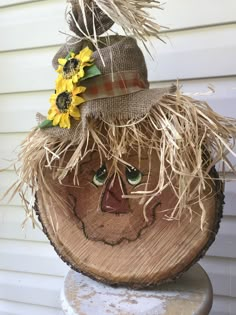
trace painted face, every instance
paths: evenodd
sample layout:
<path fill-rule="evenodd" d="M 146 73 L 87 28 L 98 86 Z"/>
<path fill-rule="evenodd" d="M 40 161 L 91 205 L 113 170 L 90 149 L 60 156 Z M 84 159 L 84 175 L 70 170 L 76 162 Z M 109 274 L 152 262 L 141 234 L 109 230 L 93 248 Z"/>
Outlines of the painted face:
<path fill-rule="evenodd" d="M 138 197 L 134 192 L 151 191 L 157 186 L 159 175 L 159 162 L 157 157 L 153 153 L 149 159 L 146 152 L 142 154 L 142 158 L 139 160 L 136 152 L 131 152 L 122 158 L 127 164 L 118 162 L 118 171 L 115 171 L 113 160 L 102 159 L 96 150 L 87 155 L 85 159 L 79 164 L 79 171 L 78 175 L 79 181 L 79 186 L 75 187 L 69 187 L 73 179 L 69 176 L 64 184 L 69 186 L 67 190 L 69 201 L 72 206 L 73 210 L 80 222 L 80 226 L 83 231 L 85 236 L 89 239 L 103 242 L 112 245 L 120 244 L 124 240 L 133 241 L 137 239 L 148 227 L 152 225 L 156 217 L 156 211 L 161 208 L 161 197 L 157 196 L 150 199 L 150 195 L 140 194 Z M 151 164 L 151 172 L 149 169 Z"/>
<path fill-rule="evenodd" d="M 76 167 L 76 173 L 68 173 L 62 183 L 54 180 L 53 172 L 45 168 L 44 178 L 39 180 L 39 187 L 47 186 L 47 190 L 41 189 L 37 192 L 37 209 L 48 236 L 65 261 L 75 268 L 100 280 L 114 284 L 118 283 L 143 287 L 155 283 L 159 283 L 182 272 L 198 258 L 204 249 L 208 247 L 214 238 L 219 225 L 220 209 L 221 205 L 215 198 L 222 200 L 222 194 L 217 181 L 208 180 L 206 185 L 204 205 L 207 210 L 203 229 L 201 229 L 202 210 L 197 199 L 191 207 L 191 213 L 186 208 L 180 220 L 167 220 L 178 203 L 175 192 L 176 188 L 174 181 L 162 190 L 161 196 L 153 193 L 164 177 L 159 173 L 160 165 L 157 153 L 148 154 L 148 148 L 141 153 L 142 159 L 138 159 L 137 152 L 130 152 L 122 157 L 123 163 L 112 159 L 108 160 L 99 155 L 98 151 L 91 151 Z M 169 176 L 171 172 L 166 163 L 165 176 Z M 73 153 L 67 152 L 64 160 L 69 159 Z M 56 172 L 60 171 L 59 166 L 55 165 Z M 193 188 L 198 187 L 193 180 Z M 48 192 L 55 192 L 55 196 Z M 78 181 L 75 185 L 74 180 Z"/>

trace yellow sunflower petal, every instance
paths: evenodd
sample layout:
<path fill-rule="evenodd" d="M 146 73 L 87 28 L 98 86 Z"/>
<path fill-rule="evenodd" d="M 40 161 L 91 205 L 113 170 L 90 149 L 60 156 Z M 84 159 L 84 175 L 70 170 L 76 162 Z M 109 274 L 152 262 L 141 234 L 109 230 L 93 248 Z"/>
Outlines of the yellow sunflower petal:
<path fill-rule="evenodd" d="M 60 85 L 63 80 L 63 79 L 62 75 L 58 75 L 57 79 L 56 80 L 56 89 L 59 85 L 60 87 Z"/>
<path fill-rule="evenodd" d="M 84 66 L 82 67 L 87 67 L 88 66 L 89 67 L 93 65 L 93 63 L 91 62 L 87 62 L 82 64 Z"/>
<path fill-rule="evenodd" d="M 48 111 L 48 112 L 57 111 L 58 111 L 58 109 L 56 105 L 57 104 L 55 104 L 51 105 L 51 106 Z"/>
<path fill-rule="evenodd" d="M 64 113 L 66 114 L 62 114 L 61 120 L 60 123 L 60 127 L 63 128 L 70 128 L 71 124 L 70 126 L 70 120 L 69 113 Z"/>
<path fill-rule="evenodd" d="M 76 107 L 72 107 L 70 110 L 70 115 L 77 120 L 79 120 L 81 116 L 78 108 Z"/>
<path fill-rule="evenodd" d="M 56 106 L 56 100 L 57 96 L 58 95 L 55 94 L 51 95 L 50 99 L 49 100 L 49 101 L 51 105 L 52 106 Z"/>
<path fill-rule="evenodd" d="M 78 74 L 80 78 L 83 78 L 85 74 L 83 67 L 80 67 Z"/>
<path fill-rule="evenodd" d="M 63 67 L 60 65 L 59 65 L 56 71 L 56 72 L 61 73 L 63 71 Z"/>
<path fill-rule="evenodd" d="M 66 64 L 67 60 L 68 59 L 60 58 L 59 57 L 58 62 L 59 64 L 63 66 Z"/>
<path fill-rule="evenodd" d="M 53 101 L 55 101 L 57 97 L 57 94 L 52 94 L 50 97 L 50 102 Z"/>
<path fill-rule="evenodd" d="M 67 80 L 66 80 L 61 76 L 63 75 L 59 75 L 56 81 L 56 88 L 57 94 L 59 94 L 63 92 L 67 89 Z"/>
<path fill-rule="evenodd" d="M 73 58 L 75 57 L 75 53 L 74 52 L 70 52 L 70 57 Z"/>
<path fill-rule="evenodd" d="M 65 120 L 66 114 L 62 114 L 59 124 L 60 127 L 62 128 L 66 128 L 66 125 Z"/>
<path fill-rule="evenodd" d="M 53 120 L 53 126 L 57 126 L 60 122 L 61 118 L 63 114 L 61 113 L 60 113 L 56 115 Z"/>
<path fill-rule="evenodd" d="M 60 128 L 64 128 L 64 114 L 62 114 L 59 124 Z"/>
<path fill-rule="evenodd" d="M 65 80 L 66 82 L 66 90 L 69 92 L 73 92 L 74 88 L 74 85 L 72 79 L 68 79 L 70 80 Z"/>
<path fill-rule="evenodd" d="M 76 57 L 78 56 L 78 59 L 82 62 L 86 62 L 90 61 L 91 57 L 93 53 L 94 52 L 90 49 L 88 48 L 90 47 L 87 47 L 83 49 Z"/>
<path fill-rule="evenodd" d="M 71 124 L 70 120 L 69 113 L 65 116 L 64 120 L 65 124 L 65 128 L 71 128 Z"/>
<path fill-rule="evenodd" d="M 72 76 L 72 79 L 73 83 L 77 83 L 79 79 L 77 74 L 76 74 Z"/>
<path fill-rule="evenodd" d="M 82 98 L 77 96 L 74 96 L 71 103 L 72 106 L 77 106 L 85 102 L 85 99 Z"/>
<path fill-rule="evenodd" d="M 50 120 L 54 120 L 54 119 L 57 114 L 56 112 L 52 112 L 52 113 L 47 115 L 47 119 Z"/>
<path fill-rule="evenodd" d="M 53 120 L 58 113 L 59 112 L 55 109 L 50 108 L 48 112 L 47 119 L 49 120 Z"/>
<path fill-rule="evenodd" d="M 48 113 L 56 112 L 56 107 L 57 106 L 53 105 L 49 108 Z"/>
<path fill-rule="evenodd" d="M 75 88 L 72 93 L 74 95 L 80 94 L 85 92 L 86 91 L 86 87 L 80 86 L 79 86 Z"/>

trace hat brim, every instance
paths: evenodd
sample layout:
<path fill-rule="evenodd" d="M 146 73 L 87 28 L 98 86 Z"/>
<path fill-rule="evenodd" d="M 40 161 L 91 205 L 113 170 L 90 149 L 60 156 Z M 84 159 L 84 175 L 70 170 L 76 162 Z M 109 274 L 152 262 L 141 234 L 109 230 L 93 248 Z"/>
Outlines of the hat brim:
<path fill-rule="evenodd" d="M 43 132 L 55 137 L 66 139 L 70 140 L 86 128 L 87 118 L 102 119 L 106 121 L 115 123 L 121 121 L 125 123 L 129 121 L 137 121 L 149 113 L 152 107 L 157 105 L 160 100 L 166 95 L 172 94 L 176 91 L 176 87 L 173 85 L 165 88 L 146 89 L 133 93 L 114 97 L 110 97 L 90 100 L 79 106 L 81 117 L 80 121 L 71 120 L 71 129 L 63 129 L 59 127 L 44 129 Z M 37 119 L 39 124 L 45 120 L 45 116 L 37 114 Z"/>
<path fill-rule="evenodd" d="M 175 89 L 172 87 L 168 87 L 164 88 L 146 89 L 140 91 L 129 94 L 114 97 L 110 97 L 98 99 L 90 100 L 85 103 L 81 108 L 81 115 L 82 119 L 88 117 L 102 118 L 106 120 L 121 120 L 125 121 L 138 119 L 143 116 L 149 113 L 151 108 L 158 103 L 163 96 L 171 93 Z"/>

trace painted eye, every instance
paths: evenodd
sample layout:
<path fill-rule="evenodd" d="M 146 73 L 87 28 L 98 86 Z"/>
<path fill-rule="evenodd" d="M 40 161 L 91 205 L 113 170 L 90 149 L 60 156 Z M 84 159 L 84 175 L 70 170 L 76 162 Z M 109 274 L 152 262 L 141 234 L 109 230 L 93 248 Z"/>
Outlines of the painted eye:
<path fill-rule="evenodd" d="M 104 184 L 107 178 L 108 173 L 107 172 L 106 166 L 104 165 L 102 165 L 97 171 L 94 176 L 93 178 L 93 182 L 96 186 L 100 187 L 99 186 L 105 185 Z"/>
<path fill-rule="evenodd" d="M 126 176 L 127 180 L 131 185 L 135 185 L 139 184 L 142 180 L 142 173 L 137 169 L 133 167 L 127 166 L 126 169 Z"/>

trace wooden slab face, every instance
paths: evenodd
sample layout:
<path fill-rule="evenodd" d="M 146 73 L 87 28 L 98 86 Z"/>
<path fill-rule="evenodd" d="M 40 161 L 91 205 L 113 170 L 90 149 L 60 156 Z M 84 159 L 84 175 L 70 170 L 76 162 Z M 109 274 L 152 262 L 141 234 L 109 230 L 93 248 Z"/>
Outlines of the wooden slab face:
<path fill-rule="evenodd" d="M 107 283 L 137 287 L 144 287 L 161 283 L 174 278 L 186 270 L 199 258 L 214 239 L 218 229 L 220 214 L 222 207 L 222 193 L 220 183 L 209 179 L 204 193 L 208 197 L 203 202 L 207 211 L 203 230 L 201 230 L 201 219 L 202 211 L 197 202 L 191 207 L 191 213 L 186 210 L 183 214 L 180 221 L 168 221 L 167 217 L 176 204 L 177 200 L 171 188 L 167 187 L 161 194 L 150 198 L 151 194 L 142 195 L 137 198 L 125 198 L 123 197 L 139 191 L 153 191 L 157 185 L 159 178 L 159 161 L 154 152 L 149 159 L 144 151 L 140 160 L 131 151 L 125 158 L 128 164 L 119 163 L 118 172 L 114 168 L 114 161 L 102 159 L 95 150 L 85 158 L 78 166 L 78 174 L 79 184 L 75 186 L 73 182 L 73 174 L 68 175 L 61 185 L 53 180 L 50 172 L 44 172 L 47 185 L 53 187 L 61 199 L 50 197 L 46 190 L 40 189 L 37 195 L 38 202 L 37 207 L 45 231 L 60 256 L 75 269 Z M 45 187 L 39 178 L 39 188 Z M 148 171 L 151 164 L 151 172 Z"/>

